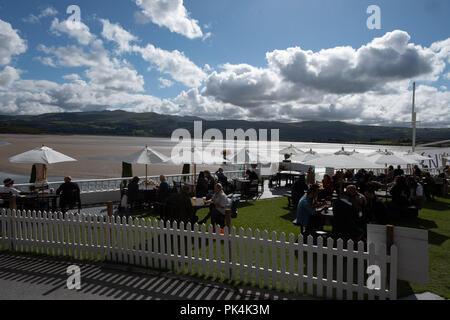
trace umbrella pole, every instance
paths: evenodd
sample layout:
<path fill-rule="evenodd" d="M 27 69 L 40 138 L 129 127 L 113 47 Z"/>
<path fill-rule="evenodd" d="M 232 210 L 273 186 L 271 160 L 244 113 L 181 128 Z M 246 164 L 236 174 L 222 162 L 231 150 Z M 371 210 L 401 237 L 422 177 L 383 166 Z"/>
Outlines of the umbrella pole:
<path fill-rule="evenodd" d="M 146 177 L 145 181 L 146 189 L 147 191 L 148 182 L 147 184 L 148 170 L 148 166 L 146 163 L 145 167 L 146 173 Z"/>
<path fill-rule="evenodd" d="M 196 165 L 194 162 L 194 197 L 196 197 Z"/>

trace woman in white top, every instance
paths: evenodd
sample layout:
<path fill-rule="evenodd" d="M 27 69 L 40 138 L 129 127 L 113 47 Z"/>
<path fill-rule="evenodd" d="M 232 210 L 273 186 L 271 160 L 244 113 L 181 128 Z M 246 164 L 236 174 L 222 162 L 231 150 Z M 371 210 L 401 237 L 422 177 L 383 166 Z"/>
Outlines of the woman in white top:
<path fill-rule="evenodd" d="M 424 196 L 423 190 L 423 186 L 419 183 L 412 177 L 407 178 L 407 184 L 410 190 L 410 194 L 409 199 L 410 204 L 415 206 L 419 209 L 423 208 L 422 207 L 423 201 L 423 194 Z"/>

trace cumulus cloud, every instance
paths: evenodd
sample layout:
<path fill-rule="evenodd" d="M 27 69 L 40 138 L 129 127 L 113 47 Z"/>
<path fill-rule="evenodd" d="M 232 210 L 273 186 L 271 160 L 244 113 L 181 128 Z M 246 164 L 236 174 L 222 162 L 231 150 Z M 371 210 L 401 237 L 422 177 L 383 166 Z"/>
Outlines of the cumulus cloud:
<path fill-rule="evenodd" d="M 46 17 L 53 16 L 59 13 L 58 12 L 58 11 L 52 7 L 48 7 L 44 9 L 37 15 L 31 14 L 27 17 L 23 19 L 24 22 L 31 23 L 36 23 L 40 22 L 41 19 Z"/>
<path fill-rule="evenodd" d="M 24 40 L 19 36 L 18 31 L 12 28 L 11 24 L 0 19 L 0 65 L 6 65 L 10 63 L 12 56 L 19 55 L 23 53 L 27 50 L 27 46 Z"/>
<path fill-rule="evenodd" d="M 75 38 L 81 45 L 87 45 L 96 38 L 90 31 L 88 26 L 81 22 L 75 22 L 67 20 L 59 21 L 56 17 L 52 22 L 50 30 L 57 35 L 66 34 L 70 36 L 71 38 Z"/>
<path fill-rule="evenodd" d="M 143 59 L 156 66 L 159 72 L 168 74 L 175 80 L 189 87 L 197 87 L 201 85 L 203 79 L 206 78 L 206 73 L 181 52 L 177 50 L 169 51 L 158 48 L 149 43 L 146 47 L 133 46 L 132 49 L 135 52 L 140 53 Z"/>
<path fill-rule="evenodd" d="M 158 48 L 151 44 L 147 44 L 144 48 L 138 45 L 130 45 L 130 42 L 139 41 L 139 39 L 127 31 L 121 26 L 118 24 L 113 24 L 106 20 L 101 20 L 103 24 L 103 29 L 102 36 L 107 40 L 115 42 L 119 48 L 119 53 L 131 52 L 140 54 L 143 59 L 157 68 L 159 72 L 170 75 L 173 79 L 189 87 L 196 87 L 200 86 L 203 80 L 207 76 L 205 72 L 181 52 L 177 50 L 170 51 Z"/>
<path fill-rule="evenodd" d="M 9 66 L 6 66 L 0 73 L 0 90 L 8 90 L 11 86 L 16 80 L 20 79 L 20 72 L 19 70 Z"/>
<path fill-rule="evenodd" d="M 110 23 L 110 21 L 105 19 L 101 19 L 103 26 L 102 36 L 109 41 L 113 41 L 117 43 L 119 47 L 119 51 L 130 51 L 131 47 L 130 46 L 130 42 L 138 40 L 136 39 L 138 38 L 131 34 L 124 29 L 118 24 L 114 24 Z"/>
<path fill-rule="evenodd" d="M 279 119 L 302 120 L 344 120 L 361 121 L 365 120 L 385 122 L 395 120 L 395 115 L 381 111 L 382 107 L 397 106 L 392 112 L 406 111 L 404 119 L 410 114 L 398 101 L 411 102 L 410 93 L 407 89 L 411 80 L 437 81 L 446 67 L 445 60 L 448 56 L 450 41 L 442 41 L 427 48 L 410 43 L 410 37 L 406 32 L 396 30 L 374 40 L 358 49 L 350 47 L 336 47 L 315 52 L 297 47 L 271 51 L 266 54 L 267 67 L 260 68 L 245 64 L 224 64 L 221 71 L 215 71 L 209 74 L 205 81 L 205 85 L 201 93 L 220 102 L 252 110 L 252 114 L 256 117 L 256 113 L 266 114 L 266 110 L 272 110 L 272 114 Z M 444 102 L 448 102 L 447 96 L 441 96 Z M 427 96 L 432 94 L 426 91 Z"/>
<path fill-rule="evenodd" d="M 161 27 L 166 27 L 171 31 L 185 36 L 190 39 L 201 38 L 203 37 L 203 33 L 199 25 L 197 20 L 191 18 L 186 8 L 184 7 L 183 0 L 135 0 L 136 4 L 140 7 L 142 14 L 135 15 L 136 20 L 141 23 L 147 22 L 143 16 L 148 17 L 149 20 Z"/>
<path fill-rule="evenodd" d="M 168 88 L 173 86 L 174 84 L 174 82 L 170 80 L 160 77 L 158 80 L 160 82 L 160 86 L 158 87 L 163 88 Z"/>

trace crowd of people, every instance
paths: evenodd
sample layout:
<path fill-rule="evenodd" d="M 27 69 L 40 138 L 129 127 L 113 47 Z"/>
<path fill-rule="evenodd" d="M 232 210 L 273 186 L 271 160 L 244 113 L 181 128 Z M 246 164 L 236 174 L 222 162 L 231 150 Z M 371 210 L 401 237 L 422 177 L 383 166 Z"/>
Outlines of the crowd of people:
<path fill-rule="evenodd" d="M 325 173 L 321 185 L 308 182 L 304 175 L 299 177 L 292 186 L 291 191 L 292 200 L 297 214 L 296 223 L 301 226 L 301 231 L 305 236 L 323 228 L 323 217 L 321 213 L 332 207 L 333 213 L 332 233 L 334 238 L 350 239 L 358 241 L 365 237 L 366 225 L 370 223 L 384 225 L 405 217 L 417 217 L 419 212 L 422 208 L 425 200 L 433 200 L 435 192 L 435 179 L 426 171 L 421 170 L 415 165 L 411 175 L 406 176 L 404 170 L 399 167 L 390 166 L 386 173 L 377 176 L 371 171 L 360 169 L 355 174 L 353 170 L 338 170 L 331 176 Z M 391 200 L 385 201 L 377 195 L 377 191 L 384 188 Z M 441 176 L 447 180 L 449 170 L 448 165 Z"/>

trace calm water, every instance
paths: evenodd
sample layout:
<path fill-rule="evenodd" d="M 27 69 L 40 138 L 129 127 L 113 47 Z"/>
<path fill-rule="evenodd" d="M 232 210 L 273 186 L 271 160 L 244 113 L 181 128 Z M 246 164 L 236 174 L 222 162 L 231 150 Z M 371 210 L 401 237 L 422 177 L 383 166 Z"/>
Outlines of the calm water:
<path fill-rule="evenodd" d="M 73 177 L 120 177 L 121 167 L 120 162 L 127 156 L 138 151 L 146 145 L 151 147 L 167 156 L 171 155 L 172 150 L 178 143 L 165 138 L 124 137 L 100 136 L 62 136 L 44 135 L 40 136 L 26 135 L 0 135 L 0 175 L 0 185 L 7 176 L 13 178 L 16 183 L 27 183 L 29 179 L 30 165 L 17 166 L 9 163 L 9 157 L 27 151 L 43 144 L 47 145 L 61 152 L 77 158 L 78 162 L 61 165 L 53 165 L 49 173 L 48 181 L 61 181 L 64 174 L 69 174 Z M 258 150 L 263 154 L 269 149 L 279 150 L 292 145 L 304 151 L 311 149 L 321 154 L 331 154 L 339 150 L 343 147 L 349 151 L 355 150 L 364 154 L 370 153 L 379 149 L 394 151 L 409 151 L 410 147 L 381 146 L 348 144 L 293 142 L 282 141 L 278 143 L 270 141 L 266 144 L 250 143 L 243 141 L 235 142 L 234 149 L 222 141 L 211 143 L 203 143 L 204 147 L 214 148 L 218 153 L 225 148 L 232 151 L 238 151 L 245 147 L 251 150 Z M 431 168 L 435 167 L 442 153 L 450 153 L 450 149 L 441 149 L 423 148 L 416 151 L 419 153 L 432 156 L 434 160 L 423 164 Z M 167 174 L 176 173 L 182 173 L 178 166 L 171 168 L 153 164 L 150 171 L 152 175 L 163 173 Z M 139 165 L 134 165 L 132 169 L 136 168 L 136 174 L 142 175 L 144 169 Z M 202 141 L 196 141 L 196 146 L 202 146 Z"/>

